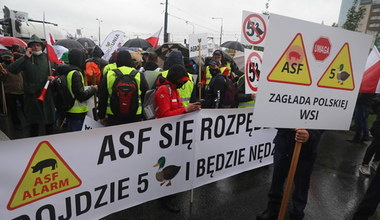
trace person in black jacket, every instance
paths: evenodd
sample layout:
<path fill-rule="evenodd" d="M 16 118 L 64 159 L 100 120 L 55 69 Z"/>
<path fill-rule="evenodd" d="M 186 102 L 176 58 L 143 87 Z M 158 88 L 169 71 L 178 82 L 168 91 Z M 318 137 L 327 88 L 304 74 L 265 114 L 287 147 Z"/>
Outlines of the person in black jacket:
<path fill-rule="evenodd" d="M 120 51 L 117 55 L 116 61 L 117 69 L 119 69 L 123 75 L 129 74 L 136 73 L 134 78 L 138 86 L 138 105 L 136 113 L 132 113 L 135 115 L 126 115 L 120 114 L 112 111 L 111 106 L 110 97 L 112 96 L 113 88 L 114 83 L 117 77 L 116 72 L 115 74 L 116 69 L 108 71 L 103 77 L 101 83 L 99 90 L 98 96 L 99 100 L 98 111 L 98 116 L 102 124 L 106 126 L 110 126 L 117 125 L 142 121 L 143 117 L 142 110 L 142 103 L 144 102 L 144 98 L 145 94 L 148 89 L 148 85 L 144 76 L 144 74 L 136 71 L 134 62 L 129 51 Z"/>
<path fill-rule="evenodd" d="M 84 85 L 84 77 L 82 72 L 84 67 L 85 59 L 85 53 L 81 50 L 77 49 L 73 49 L 69 51 L 68 58 L 70 64 L 62 64 L 58 67 L 57 71 L 61 74 L 65 74 L 67 78 L 68 87 L 70 91 L 75 99 L 74 106 L 66 112 L 67 123 L 67 127 L 68 131 L 81 131 L 85 117 L 88 110 L 88 106 L 85 101 L 92 97 L 96 93 L 97 89 L 97 85 L 93 85 L 86 89 Z"/>
<path fill-rule="evenodd" d="M 223 108 L 224 104 L 223 102 L 226 88 L 226 80 L 220 71 L 220 62 L 217 60 L 210 60 L 209 64 L 210 68 L 210 72 L 212 76 L 210 82 L 207 86 L 205 90 L 205 98 L 203 104 L 202 102 L 202 107 L 205 108 Z"/>
<path fill-rule="evenodd" d="M 293 206 L 290 211 L 289 219 L 296 220 L 300 220 L 304 218 L 304 210 L 307 203 L 310 180 L 314 162 L 317 154 L 317 147 L 323 130 L 295 129 L 278 129 L 278 133 L 274 139 L 275 149 L 273 167 L 273 173 L 272 180 L 268 196 L 269 201 L 268 202 L 267 208 L 264 212 L 257 216 L 257 220 L 277 220 L 281 204 L 283 193 L 284 184 L 288 174 L 294 148 L 296 142 L 302 143 L 302 146 L 296 171 L 294 179 L 294 187 L 292 201 Z"/>

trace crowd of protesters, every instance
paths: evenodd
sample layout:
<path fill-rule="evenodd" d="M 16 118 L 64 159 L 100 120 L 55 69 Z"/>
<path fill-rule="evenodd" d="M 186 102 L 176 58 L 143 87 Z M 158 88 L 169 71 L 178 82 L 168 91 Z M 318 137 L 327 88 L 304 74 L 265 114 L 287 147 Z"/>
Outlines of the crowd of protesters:
<path fill-rule="evenodd" d="M 86 101 L 93 97 L 97 97 L 95 103 L 96 108 L 92 116 L 105 126 L 124 124 L 145 120 L 142 106 L 147 90 L 157 88 L 155 98 L 157 105 L 156 118 L 168 117 L 196 111 L 202 108 L 241 108 L 254 107 L 256 94 L 245 94 L 245 74 L 239 70 L 232 59 L 227 59 L 227 55 L 222 50 L 215 50 L 212 56 L 202 60 L 204 65 L 200 66 L 189 57 L 184 57 L 181 51 L 173 50 L 164 57 L 160 57 L 153 51 L 143 51 L 139 52 L 124 50 L 114 52 L 109 60 L 102 59 L 103 53 L 99 47 L 84 51 L 77 49 L 72 49 L 62 55 L 62 64 L 57 65 L 48 61 L 48 56 L 44 53 L 45 43 L 34 34 L 25 48 L 15 45 L 12 50 L 2 51 L 1 56 L 0 80 L 4 88 L 1 101 L 3 113 L 9 114 L 14 126 L 21 126 L 20 113 L 24 115 L 31 137 L 57 133 L 57 126 L 68 131 L 80 131 L 89 108 Z M 296 141 L 305 145 L 301 151 L 300 169 L 297 169 L 293 199 L 290 215 L 291 219 L 303 219 L 306 206 L 311 173 L 316 156 L 318 142 L 323 131 L 304 129 L 280 129 L 275 138 L 276 149 L 274 157 L 274 169 L 271 187 L 268 196 L 268 208 L 256 218 L 259 219 L 277 219 L 281 201 L 284 183 L 289 169 L 290 159 Z M 138 103 L 132 115 L 124 115 L 111 106 L 114 91 L 113 87 L 117 80 L 119 75 L 132 75 L 136 83 L 136 98 Z M 75 101 L 72 107 L 64 112 L 59 112 L 55 109 L 52 93 L 46 85 L 56 79 L 58 74 L 65 74 L 69 90 Z M 373 214 L 379 202 L 379 183 L 380 175 L 377 170 L 376 176 L 368 190 L 355 215 L 355 219 L 363 219 Z M 360 170 L 362 174 L 369 176 L 371 168 L 376 171 L 380 155 L 378 118 L 371 130 L 373 140 L 367 151 Z M 363 119 L 357 119 L 357 134 L 352 141 L 356 143 L 370 140 L 367 126 L 362 126 Z M 170 197 L 162 200 L 165 208 L 177 213 L 179 209 Z M 379 115 L 378 101 L 374 97 L 375 112 Z M 359 107 L 355 113 L 357 118 L 362 115 Z M 201 69 L 201 77 L 198 77 L 198 69 Z M 160 66 L 159 59 L 164 61 Z M 18 105 L 21 111 L 17 111 Z"/>

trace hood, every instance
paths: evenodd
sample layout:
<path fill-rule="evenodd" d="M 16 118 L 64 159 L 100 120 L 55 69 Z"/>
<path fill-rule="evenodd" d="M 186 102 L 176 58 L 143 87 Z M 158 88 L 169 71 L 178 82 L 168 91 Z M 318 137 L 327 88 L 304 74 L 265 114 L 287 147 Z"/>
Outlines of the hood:
<path fill-rule="evenodd" d="M 66 64 L 59 64 L 57 70 L 58 73 L 61 74 L 67 75 L 70 71 L 74 70 L 81 71 L 80 68 L 77 67 L 72 65 Z"/>
<path fill-rule="evenodd" d="M 70 65 L 76 66 L 77 67 L 81 69 L 84 69 L 85 61 L 85 54 L 83 50 L 77 49 L 72 49 L 69 51 L 68 58 Z"/>
<path fill-rule="evenodd" d="M 144 68 L 146 70 L 152 71 L 156 70 L 159 66 L 154 62 L 149 61 L 145 63 Z"/>
<path fill-rule="evenodd" d="M 44 50 L 45 46 L 43 41 L 37 36 L 34 34 L 33 34 L 29 40 L 27 46 L 30 47 L 31 47 L 30 44 L 33 43 L 38 43 L 42 44 L 42 50 Z"/>
<path fill-rule="evenodd" d="M 67 64 L 69 64 L 68 53 L 68 51 L 66 51 L 62 54 L 61 59 L 61 60 Z"/>
<path fill-rule="evenodd" d="M 168 57 L 166 58 L 163 69 L 166 70 L 167 70 L 172 66 L 175 64 L 179 64 L 184 65 L 183 56 L 181 51 L 171 51 Z"/>
<path fill-rule="evenodd" d="M 101 58 L 104 54 L 104 53 L 100 47 L 99 46 L 95 46 L 95 47 L 92 53 L 92 56 L 95 57 Z"/>
<path fill-rule="evenodd" d="M 184 66 L 179 64 L 175 64 L 169 69 L 167 77 L 166 77 L 171 83 L 176 84 L 179 80 L 180 79 L 184 77 L 188 77 L 187 71 L 186 70 Z"/>
<path fill-rule="evenodd" d="M 116 63 L 117 67 L 125 66 L 134 68 L 134 63 L 132 59 L 131 54 L 127 51 L 121 51 L 117 54 Z"/>

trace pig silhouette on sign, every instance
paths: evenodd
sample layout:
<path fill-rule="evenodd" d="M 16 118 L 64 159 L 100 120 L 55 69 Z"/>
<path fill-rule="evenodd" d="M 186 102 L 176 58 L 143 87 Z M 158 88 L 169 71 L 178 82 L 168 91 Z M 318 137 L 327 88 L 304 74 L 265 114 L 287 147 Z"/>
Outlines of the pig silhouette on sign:
<path fill-rule="evenodd" d="M 43 170 L 43 169 L 49 167 L 53 170 L 56 168 L 57 168 L 57 161 L 54 159 L 45 159 L 47 160 L 43 160 L 37 163 L 35 166 L 31 167 L 32 169 L 32 173 L 36 173 L 36 172 L 40 171 L 41 174 Z"/>
<path fill-rule="evenodd" d="M 295 60 L 300 60 L 301 58 L 301 54 L 299 54 L 299 53 L 295 51 L 291 51 L 289 54 L 289 60 L 292 60 L 290 59 L 295 58 Z"/>

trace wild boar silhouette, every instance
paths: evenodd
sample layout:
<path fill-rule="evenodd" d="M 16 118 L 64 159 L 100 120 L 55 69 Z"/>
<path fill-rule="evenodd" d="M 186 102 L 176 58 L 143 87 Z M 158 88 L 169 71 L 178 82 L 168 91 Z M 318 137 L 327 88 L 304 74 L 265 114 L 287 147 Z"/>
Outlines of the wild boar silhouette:
<path fill-rule="evenodd" d="M 301 54 L 299 54 L 299 53 L 295 51 L 291 51 L 289 54 L 289 60 L 292 60 L 290 59 L 295 58 L 295 60 L 300 60 L 301 58 Z"/>
<path fill-rule="evenodd" d="M 32 173 L 36 173 L 36 172 L 40 171 L 41 174 L 43 170 L 43 169 L 49 167 L 53 170 L 56 168 L 57 168 L 57 161 L 54 159 L 53 159 L 49 158 L 51 159 L 46 159 L 39 162 L 34 166 L 30 168 L 32 168 Z"/>

